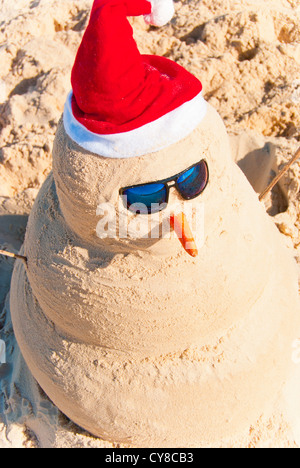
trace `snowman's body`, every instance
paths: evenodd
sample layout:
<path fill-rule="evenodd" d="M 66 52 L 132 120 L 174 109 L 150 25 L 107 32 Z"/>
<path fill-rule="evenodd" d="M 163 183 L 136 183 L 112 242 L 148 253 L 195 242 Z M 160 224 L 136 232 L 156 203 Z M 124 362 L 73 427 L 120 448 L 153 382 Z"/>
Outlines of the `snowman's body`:
<path fill-rule="evenodd" d="M 206 446 L 220 444 L 243 435 L 260 416 L 272 411 L 272 406 L 282 390 L 291 362 L 291 346 L 300 323 L 296 267 L 280 236 L 243 174 L 231 160 L 228 138 L 220 116 L 208 105 L 207 115 L 193 133 L 180 142 L 161 151 L 138 158 L 111 160 L 84 151 L 67 137 L 61 121 L 53 153 L 53 170 L 41 190 L 30 217 L 24 247 L 28 260 L 28 271 L 20 261 L 15 268 L 12 282 L 11 305 L 14 329 L 23 354 L 33 374 L 53 402 L 75 422 L 99 437 L 136 446 Z M 176 239 L 141 240 L 125 239 L 99 239 L 96 234 L 98 204 L 106 202 L 117 206 L 120 187 L 171 177 L 204 157 L 209 165 L 210 181 L 204 193 L 192 203 L 204 203 L 204 244 L 196 258 L 189 257 Z"/>

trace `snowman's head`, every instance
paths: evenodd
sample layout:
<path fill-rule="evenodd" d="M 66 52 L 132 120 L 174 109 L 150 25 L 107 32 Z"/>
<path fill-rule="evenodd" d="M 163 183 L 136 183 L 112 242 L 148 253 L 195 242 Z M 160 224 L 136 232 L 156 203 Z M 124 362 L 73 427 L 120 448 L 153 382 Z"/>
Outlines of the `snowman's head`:
<path fill-rule="evenodd" d="M 172 238 L 170 226 L 179 236 L 189 254 L 195 256 L 198 252 L 189 225 L 196 218 L 204 218 L 204 205 L 216 177 L 222 177 L 228 156 L 226 132 L 220 118 L 202 97 L 202 86 L 200 81 L 179 65 L 163 57 L 140 55 L 132 35 L 132 29 L 127 20 L 126 15 L 153 14 L 153 6 L 145 0 L 130 0 L 126 3 L 106 0 L 95 0 L 90 21 L 77 54 L 72 74 L 72 91 L 66 102 L 63 121 L 58 129 L 54 152 L 54 172 L 61 208 L 67 222 L 76 234 L 91 244 L 102 243 L 106 249 L 123 250 L 154 250 L 168 253 L 179 246 Z"/>
<path fill-rule="evenodd" d="M 180 221 L 181 212 L 185 215 L 188 226 L 179 227 L 179 236 L 183 241 L 189 226 L 198 250 L 201 246 L 204 238 L 210 231 L 228 196 L 230 188 L 232 163 L 228 137 L 222 119 L 208 103 L 205 117 L 187 137 L 163 149 L 139 157 L 125 158 L 108 158 L 85 150 L 77 144 L 67 135 L 63 121 L 59 125 L 54 146 L 53 159 L 53 168 L 60 205 L 65 219 L 72 230 L 89 244 L 100 245 L 105 249 L 120 252 L 139 250 L 147 250 L 161 254 L 174 253 L 182 248 L 173 232 Z M 169 226 L 173 214 L 178 215 L 174 226 Z M 193 246 L 187 246 L 188 251 Z"/>

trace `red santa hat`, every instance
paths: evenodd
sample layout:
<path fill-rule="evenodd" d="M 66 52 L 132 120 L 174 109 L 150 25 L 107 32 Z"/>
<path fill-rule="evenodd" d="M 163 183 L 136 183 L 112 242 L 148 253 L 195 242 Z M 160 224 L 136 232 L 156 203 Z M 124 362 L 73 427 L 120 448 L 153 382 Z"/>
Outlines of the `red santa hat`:
<path fill-rule="evenodd" d="M 64 123 L 67 134 L 85 150 L 110 158 L 126 158 L 140 156 L 157 151 L 181 140 L 194 130 L 204 117 L 206 112 L 206 103 L 201 94 L 202 86 L 199 80 L 178 64 L 164 57 L 149 55 L 141 55 L 133 38 L 133 31 L 126 17 L 143 15 L 147 23 L 161 26 L 170 20 L 174 12 L 172 0 L 151 0 L 151 3 L 145 0 L 95 0 L 93 6 L 89 23 L 78 51 L 72 73 L 72 90 L 66 102 L 64 113 Z"/>

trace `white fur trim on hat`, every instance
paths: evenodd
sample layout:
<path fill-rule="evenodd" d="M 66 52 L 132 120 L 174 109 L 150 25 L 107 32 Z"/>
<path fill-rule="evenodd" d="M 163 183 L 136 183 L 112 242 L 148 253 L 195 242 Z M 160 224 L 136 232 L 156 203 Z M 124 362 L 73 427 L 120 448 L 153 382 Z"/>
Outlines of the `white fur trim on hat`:
<path fill-rule="evenodd" d="M 145 22 L 152 25 L 160 27 L 168 23 L 172 18 L 175 12 L 174 3 L 173 5 L 173 0 L 149 0 L 152 6 L 152 11 L 149 15 L 144 15 Z"/>
<path fill-rule="evenodd" d="M 162 149 L 181 140 L 190 134 L 199 124 L 204 119 L 207 109 L 207 104 L 201 93 L 191 100 L 186 102 L 174 110 L 164 115 L 158 119 L 143 126 L 127 132 L 114 134 L 96 134 L 88 130 L 80 123 L 75 118 L 72 111 L 72 91 L 68 97 L 65 106 L 63 119 L 66 132 L 73 141 L 86 150 L 104 157 L 111 158 L 128 158 L 142 156 Z"/>

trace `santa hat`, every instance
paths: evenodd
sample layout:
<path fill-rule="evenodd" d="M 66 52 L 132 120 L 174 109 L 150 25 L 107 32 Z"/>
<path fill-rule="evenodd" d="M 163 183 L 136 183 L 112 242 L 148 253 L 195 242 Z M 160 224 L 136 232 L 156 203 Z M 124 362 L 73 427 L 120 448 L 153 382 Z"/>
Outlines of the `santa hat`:
<path fill-rule="evenodd" d="M 145 0 L 95 0 L 92 10 L 89 24 L 79 48 L 72 73 L 72 91 L 67 100 L 64 112 L 64 124 L 67 134 L 85 150 L 110 158 L 126 158 L 138 156 L 157 151 L 181 140 L 194 130 L 206 114 L 206 103 L 201 94 L 202 86 L 199 80 L 178 64 L 166 58 L 152 55 L 141 55 L 133 38 L 133 31 L 126 17 L 143 15 L 148 23 L 160 26 L 170 20 L 174 12 L 172 0 L 151 0 L 151 3 Z"/>

